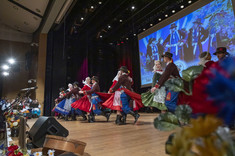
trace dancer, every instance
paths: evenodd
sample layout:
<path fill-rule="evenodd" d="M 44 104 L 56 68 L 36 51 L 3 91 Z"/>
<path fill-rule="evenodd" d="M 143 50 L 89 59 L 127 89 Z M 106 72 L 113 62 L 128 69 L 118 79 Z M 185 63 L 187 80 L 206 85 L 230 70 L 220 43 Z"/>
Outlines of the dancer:
<path fill-rule="evenodd" d="M 216 55 L 218 59 L 218 63 L 219 62 L 225 59 L 227 55 L 228 57 L 229 55 L 229 53 L 228 53 L 226 48 L 224 47 L 219 47 L 215 50 L 217 51 L 212 54 L 215 55 Z"/>
<path fill-rule="evenodd" d="M 160 88 L 155 90 L 155 92 L 151 93 L 150 91 L 141 94 L 142 103 L 147 107 L 155 107 L 162 111 L 161 112 L 161 113 L 165 113 L 166 109 L 167 111 L 167 106 L 166 108 L 165 103 L 166 91 L 164 86 L 163 86 Z M 153 69 L 154 75 L 152 81 L 152 87 L 154 87 L 156 83 L 157 83 L 161 76 L 163 72 L 161 64 L 162 63 L 158 60 L 156 60 Z"/>
<path fill-rule="evenodd" d="M 79 108 L 79 109 L 89 113 L 88 118 L 88 122 L 95 122 L 95 114 L 100 115 L 102 115 L 106 117 L 107 121 L 109 120 L 110 114 L 109 112 L 105 112 L 102 108 L 101 110 L 99 104 L 101 101 L 101 100 L 97 94 L 95 93 L 100 91 L 99 82 L 99 80 L 97 76 L 93 76 L 92 79 L 92 86 L 91 90 L 83 91 L 79 91 L 80 94 L 84 94 L 85 96 L 82 98 L 73 103 L 72 106 L 74 108 Z"/>
<path fill-rule="evenodd" d="M 83 87 L 81 90 L 84 91 L 92 89 L 91 88 L 91 83 L 90 85 L 91 80 L 90 77 L 86 77 L 85 81 L 83 81 L 84 86 Z"/>
<path fill-rule="evenodd" d="M 167 80 L 172 77 L 174 78 L 179 77 L 180 77 L 179 72 L 177 66 L 173 63 L 173 59 L 172 58 L 173 54 L 169 52 L 165 52 L 165 54 L 161 56 L 164 57 L 164 63 L 165 61 L 167 65 L 165 70 L 159 80 L 151 90 L 152 93 L 157 89 L 162 87 Z M 174 112 L 175 110 L 178 96 L 179 92 L 167 91 L 166 96 L 165 104 L 168 109 L 168 111 Z"/>
<path fill-rule="evenodd" d="M 55 117 L 56 115 L 58 120 L 59 119 L 63 116 L 61 113 L 55 111 L 55 109 L 58 105 L 63 99 L 64 96 L 66 95 L 64 87 L 62 87 L 58 90 L 60 91 L 59 96 L 59 97 L 55 99 L 55 105 L 53 109 L 52 108 L 52 112 L 55 112 Z"/>
<path fill-rule="evenodd" d="M 131 114 L 135 119 L 134 123 L 136 123 L 140 115 L 132 110 L 129 105 L 129 102 L 132 96 L 133 101 L 134 100 L 135 100 L 137 105 L 142 105 L 141 99 L 140 95 L 137 94 L 133 92 L 132 93 L 131 82 L 128 75 L 128 70 L 126 66 L 122 66 L 120 69 L 121 73 L 121 76 L 119 77 L 117 82 L 114 87 L 110 90 L 112 94 L 113 93 L 116 93 L 116 91 L 119 92 L 118 90 L 121 86 L 121 92 L 119 93 L 122 105 L 122 107 L 121 107 L 123 112 L 122 116 L 119 114 L 117 114 L 117 120 L 116 118 L 117 124 L 120 124 L 121 122 L 121 118 L 123 115 L 123 124 L 127 123 L 126 122 L 126 116 L 127 114 Z"/>
<path fill-rule="evenodd" d="M 66 93 L 66 97 L 69 98 L 73 98 L 73 102 L 71 104 L 75 101 L 80 99 L 81 98 L 81 94 L 80 96 L 79 91 L 81 91 L 81 88 L 77 86 L 80 84 L 78 82 L 74 82 L 73 84 L 73 88 L 70 92 Z M 77 114 L 82 116 L 84 121 L 88 119 L 87 118 L 84 112 L 83 113 L 80 109 L 76 109 L 76 110 L 73 108 L 71 108 L 71 110 L 72 120 L 76 120 L 76 116 Z"/>
<path fill-rule="evenodd" d="M 72 98 L 66 99 L 66 94 L 63 98 L 63 100 L 56 106 L 55 111 L 59 113 L 60 113 L 65 116 L 65 121 L 68 121 L 68 115 L 70 115 L 71 111 L 71 102 L 73 102 L 73 99 Z M 68 85 L 68 90 L 67 88 L 66 93 L 72 90 L 73 86 L 70 82 Z"/>

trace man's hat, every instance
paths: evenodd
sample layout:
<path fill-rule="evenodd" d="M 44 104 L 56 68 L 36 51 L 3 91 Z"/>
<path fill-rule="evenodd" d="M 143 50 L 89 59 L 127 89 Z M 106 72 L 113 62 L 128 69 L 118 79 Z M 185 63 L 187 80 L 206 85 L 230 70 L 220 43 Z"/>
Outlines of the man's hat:
<path fill-rule="evenodd" d="M 94 76 L 90 79 L 97 81 L 95 82 L 99 82 L 99 78 L 97 76 Z"/>
<path fill-rule="evenodd" d="M 126 66 L 121 66 L 119 70 L 122 71 L 126 73 L 128 73 L 128 70 Z"/>
<path fill-rule="evenodd" d="M 176 28 L 177 27 L 175 23 L 172 23 L 170 27 L 170 29 Z"/>
<path fill-rule="evenodd" d="M 173 54 L 169 52 L 165 52 L 165 54 L 161 56 L 163 57 L 167 57 L 172 58 Z"/>
<path fill-rule="evenodd" d="M 73 84 L 74 87 L 75 85 L 78 86 L 79 84 L 76 80 Z"/>
<path fill-rule="evenodd" d="M 215 55 L 218 53 L 226 53 L 224 54 L 229 55 L 229 53 L 227 51 L 226 47 L 219 47 L 215 50 L 217 51 L 212 54 Z"/>
<path fill-rule="evenodd" d="M 201 19 L 199 18 L 197 19 L 192 23 L 202 24 L 201 21 Z"/>

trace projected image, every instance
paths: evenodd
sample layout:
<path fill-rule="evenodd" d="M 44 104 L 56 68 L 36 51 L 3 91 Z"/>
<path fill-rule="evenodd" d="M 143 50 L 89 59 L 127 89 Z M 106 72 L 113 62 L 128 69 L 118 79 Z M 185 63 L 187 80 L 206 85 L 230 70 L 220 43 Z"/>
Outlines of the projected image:
<path fill-rule="evenodd" d="M 146 85 L 151 83 L 152 81 L 154 61 L 156 60 L 160 60 L 163 53 L 167 51 L 171 52 L 173 55 L 173 59 L 174 63 L 178 66 L 179 70 L 181 71 L 192 65 L 197 65 L 199 61 L 199 55 L 205 51 L 209 51 L 213 57 L 212 59 L 217 62 L 216 57 L 212 55 L 216 50 L 217 47 L 226 47 L 228 52 L 233 56 L 235 53 L 235 21 L 233 8 L 231 0 L 216 0 L 191 13 L 186 16 L 147 36 L 139 40 L 139 54 L 140 58 L 141 80 L 141 85 Z"/>

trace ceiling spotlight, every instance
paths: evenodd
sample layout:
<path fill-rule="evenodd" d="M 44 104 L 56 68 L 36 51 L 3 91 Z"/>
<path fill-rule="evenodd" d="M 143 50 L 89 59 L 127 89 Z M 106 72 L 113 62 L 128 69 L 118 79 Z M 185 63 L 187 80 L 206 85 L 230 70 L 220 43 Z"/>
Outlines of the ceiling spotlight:
<path fill-rule="evenodd" d="M 129 38 L 126 38 L 127 41 Z"/>
<path fill-rule="evenodd" d="M 83 16 L 82 18 L 81 16 L 81 20 L 84 20 Z"/>
<path fill-rule="evenodd" d="M 100 39 L 101 38 L 104 36 L 100 35 Z"/>
<path fill-rule="evenodd" d="M 97 3 L 102 4 L 102 2 L 100 1 Z"/>
<path fill-rule="evenodd" d="M 144 31 L 147 29 L 143 28 L 143 32 Z"/>
<path fill-rule="evenodd" d="M 94 6 L 91 6 L 91 9 L 94 9 Z"/>
<path fill-rule="evenodd" d="M 175 13 L 175 10 L 172 10 L 172 13 Z"/>
<path fill-rule="evenodd" d="M 189 4 L 193 2 L 190 0 L 188 2 Z"/>
<path fill-rule="evenodd" d="M 11 58 L 7 61 L 11 64 L 14 64 L 15 62 L 16 61 L 12 58 Z"/>
<path fill-rule="evenodd" d="M 152 22 L 150 25 L 151 26 L 153 26 Z"/>
<path fill-rule="evenodd" d="M 161 18 L 157 19 L 160 21 L 161 21 Z"/>
<path fill-rule="evenodd" d="M 109 24 L 108 26 L 109 30 L 111 27 Z"/>
<path fill-rule="evenodd" d="M 184 5 L 181 5 L 180 8 L 183 9 L 184 7 Z"/>
<path fill-rule="evenodd" d="M 2 68 L 4 70 L 8 70 L 10 67 L 7 65 L 3 65 Z"/>
<path fill-rule="evenodd" d="M 134 10 L 135 8 L 135 6 L 132 6 L 131 9 Z"/>
<path fill-rule="evenodd" d="M 166 17 L 168 17 L 167 13 L 165 16 Z"/>
<path fill-rule="evenodd" d="M 121 18 L 119 21 L 120 22 L 122 22 Z"/>
<path fill-rule="evenodd" d="M 136 36 L 135 32 L 133 35 Z"/>
<path fill-rule="evenodd" d="M 2 75 L 7 76 L 9 75 L 9 72 L 2 72 Z"/>

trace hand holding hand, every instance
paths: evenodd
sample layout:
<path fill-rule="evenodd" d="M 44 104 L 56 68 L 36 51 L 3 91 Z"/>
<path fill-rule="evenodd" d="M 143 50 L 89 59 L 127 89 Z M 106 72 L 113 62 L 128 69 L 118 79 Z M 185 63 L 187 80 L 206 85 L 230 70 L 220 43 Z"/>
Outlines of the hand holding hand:
<path fill-rule="evenodd" d="M 156 87 L 152 87 L 154 88 L 151 88 L 151 93 L 153 93 L 156 89 Z"/>

